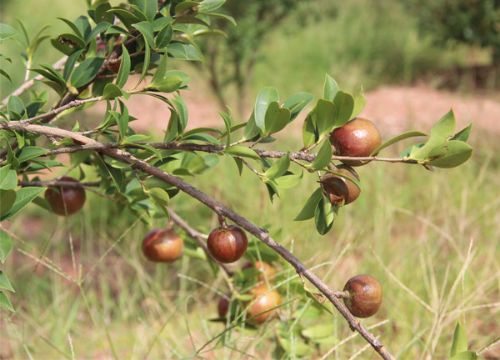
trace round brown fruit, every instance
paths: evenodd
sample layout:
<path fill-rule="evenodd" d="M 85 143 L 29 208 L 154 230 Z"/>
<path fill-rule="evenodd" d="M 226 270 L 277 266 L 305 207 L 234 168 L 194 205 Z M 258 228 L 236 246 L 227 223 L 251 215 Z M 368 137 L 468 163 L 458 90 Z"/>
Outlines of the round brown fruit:
<path fill-rule="evenodd" d="M 357 275 L 348 280 L 344 288 L 344 291 L 348 292 L 348 296 L 344 298 L 344 303 L 353 315 L 360 318 L 366 318 L 375 314 L 380 308 L 382 301 L 382 288 L 379 282 L 374 277 L 367 275 Z"/>
<path fill-rule="evenodd" d="M 337 167 L 336 174 L 328 173 L 321 177 L 320 182 L 324 190 L 328 195 L 333 206 L 334 205 L 346 205 L 356 200 L 359 196 L 361 191 L 359 186 L 348 178 L 359 180 L 359 177 L 355 170 L 346 165 L 341 165 Z"/>
<path fill-rule="evenodd" d="M 336 155 L 354 157 L 366 157 L 371 155 L 376 148 L 380 146 L 381 142 L 381 137 L 379 132 L 374 123 L 369 120 L 361 118 L 355 118 L 341 127 L 334 130 L 330 136 L 330 140 L 336 151 Z M 363 165 L 367 161 L 348 160 L 342 162 L 348 165 L 355 166 Z"/>
<path fill-rule="evenodd" d="M 171 229 L 154 229 L 147 234 L 144 239 L 142 245 L 142 249 L 145 256 L 150 260 L 156 262 L 172 262 L 180 258 L 183 254 L 184 242 L 182 238 L 177 233 Z"/>
<path fill-rule="evenodd" d="M 86 198 L 85 190 L 76 179 L 66 176 L 62 176 L 59 181 L 71 183 L 75 183 L 75 185 L 65 185 L 49 186 L 45 192 L 45 198 L 55 214 L 66 216 L 73 214 L 80 210 L 84 205 Z"/>
<path fill-rule="evenodd" d="M 236 261 L 242 257 L 247 248 L 248 242 L 245 232 L 237 226 L 232 225 L 227 227 L 221 227 L 213 230 L 209 235 L 207 242 L 209 252 L 217 261 L 224 263 L 231 263 Z"/>
<path fill-rule="evenodd" d="M 272 290 L 264 284 L 256 285 L 251 291 L 251 295 L 253 296 L 253 299 L 249 305 L 248 310 L 248 314 L 249 322 L 255 324 L 261 324 L 275 316 L 277 313 L 277 308 L 281 303 L 281 297 L 278 291 Z"/>
<path fill-rule="evenodd" d="M 221 297 L 219 300 L 217 307 L 218 313 L 219 318 L 225 318 L 228 312 L 230 303 L 228 299 L 225 297 Z"/>

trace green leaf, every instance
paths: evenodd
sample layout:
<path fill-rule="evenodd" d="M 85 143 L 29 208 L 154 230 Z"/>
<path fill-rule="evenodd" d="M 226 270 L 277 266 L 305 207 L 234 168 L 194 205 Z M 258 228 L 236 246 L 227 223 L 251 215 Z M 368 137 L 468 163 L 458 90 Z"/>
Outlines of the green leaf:
<path fill-rule="evenodd" d="M 336 94 L 334 101 L 334 109 L 335 109 L 333 118 L 334 118 L 335 127 L 343 126 L 346 122 L 350 120 L 352 116 L 354 108 L 354 100 L 351 95 L 341 91 Z"/>
<path fill-rule="evenodd" d="M 25 113 L 25 106 L 22 100 L 17 96 L 9 96 L 7 106 L 8 111 L 10 120 L 17 120 L 22 118 Z"/>
<path fill-rule="evenodd" d="M 8 298 L 7 295 L 0 291 L 0 308 L 13 312 L 15 312 L 14 308 L 13 308 L 12 304 Z"/>
<path fill-rule="evenodd" d="M 0 69 L 0 75 L 4 76 L 5 78 L 11 82 L 12 82 L 12 80 L 8 73 L 6 72 L 2 69 Z"/>
<path fill-rule="evenodd" d="M 312 94 L 305 92 L 300 92 L 291 96 L 284 102 L 283 107 L 289 109 L 291 114 L 291 120 L 295 119 L 302 109 L 309 104 L 312 100 L 314 96 Z"/>
<path fill-rule="evenodd" d="M 255 105 L 254 110 L 254 117 L 256 126 L 263 132 L 265 132 L 266 120 L 266 114 L 269 107 L 271 103 L 279 101 L 279 97 L 278 92 L 275 88 L 268 87 L 261 90 L 257 96 Z"/>
<path fill-rule="evenodd" d="M 461 325 L 461 324 L 457 322 L 454 332 L 452 343 L 450 351 L 450 356 L 453 356 L 457 354 L 468 350 L 468 345 L 467 338 L 465 330 Z"/>
<path fill-rule="evenodd" d="M 183 79 L 178 76 L 174 75 L 175 76 L 170 76 L 163 79 L 158 80 L 150 84 L 146 89 L 148 90 L 152 90 L 166 93 L 173 92 L 179 89 L 183 83 Z"/>
<path fill-rule="evenodd" d="M 0 272 L 0 291 L 4 290 L 6 291 L 15 292 L 15 291 L 6 275 L 1 271 Z"/>
<path fill-rule="evenodd" d="M 149 21 L 153 21 L 158 11 L 158 1 L 156 0 L 131 0 L 130 3 L 136 5 L 146 17 Z"/>
<path fill-rule="evenodd" d="M 321 188 L 317 188 L 313 193 L 308 199 L 305 204 L 301 211 L 299 213 L 294 220 L 297 221 L 302 221 L 307 220 L 314 217 L 316 208 L 319 202 L 322 200 L 323 196 L 323 192 Z"/>
<path fill-rule="evenodd" d="M 337 92 L 339 91 L 339 87 L 336 81 L 331 77 L 327 74 L 325 78 L 323 97 L 328 100 L 333 101 L 336 96 Z"/>
<path fill-rule="evenodd" d="M 289 189 L 294 187 L 298 185 L 302 179 L 303 178 L 303 174 L 302 172 L 299 174 L 288 174 L 274 179 L 276 186 L 280 189 Z"/>
<path fill-rule="evenodd" d="M 174 58 L 183 60 L 192 61 L 203 61 L 203 56 L 201 52 L 198 48 L 191 44 L 187 44 L 178 42 L 173 42 L 168 45 L 167 50 L 168 54 Z"/>
<path fill-rule="evenodd" d="M 450 360 L 474 360 L 478 359 L 478 357 L 476 353 L 471 351 L 465 351 L 460 353 L 459 353 L 451 357 Z"/>
<path fill-rule="evenodd" d="M 11 237 L 4 231 L 0 229 L 0 263 L 4 263 L 7 257 L 10 253 L 12 251 L 13 245 L 13 241 Z"/>
<path fill-rule="evenodd" d="M 75 67 L 76 62 L 77 62 L 84 51 L 83 49 L 76 51 L 69 56 L 65 64 L 63 72 L 63 78 L 68 81 Z"/>
<path fill-rule="evenodd" d="M 16 199 L 13 205 L 9 211 L 5 214 L 0 216 L 0 221 L 2 221 L 13 216 L 21 210 L 33 200 L 33 199 L 46 189 L 42 187 L 25 187 L 18 190 L 16 194 Z"/>
<path fill-rule="evenodd" d="M 176 96 L 175 98 L 171 100 L 171 101 L 175 107 L 176 110 L 178 115 L 179 125 L 179 133 L 183 133 L 187 125 L 188 121 L 188 110 L 184 100 L 181 96 Z"/>
<path fill-rule="evenodd" d="M 171 25 L 167 25 L 159 32 L 155 39 L 155 45 L 157 49 L 162 49 L 168 46 L 172 39 L 173 34 L 173 30 Z"/>
<path fill-rule="evenodd" d="M 122 50 L 121 61 L 118 73 L 117 74 L 116 81 L 116 85 L 120 88 L 124 88 L 122 87 L 126 84 L 131 68 L 131 61 L 129 53 L 126 47 L 122 44 Z"/>
<path fill-rule="evenodd" d="M 1 217 L 9 212 L 13 205 L 15 201 L 16 197 L 16 192 L 13 190 L 6 190 L 0 189 L 0 217 Z"/>
<path fill-rule="evenodd" d="M 83 39 L 73 34 L 61 34 L 56 38 L 51 40 L 51 44 L 58 50 L 66 55 L 70 56 L 73 52 L 86 47 L 86 45 Z"/>
<path fill-rule="evenodd" d="M 21 151 L 21 152 L 18 157 L 18 161 L 21 163 L 28 161 L 46 154 L 47 150 L 43 148 L 34 146 L 25 146 Z"/>
<path fill-rule="evenodd" d="M 366 99 L 363 92 L 362 88 L 358 90 L 353 94 L 354 105 L 352 113 L 351 118 L 353 118 L 359 115 L 364 108 L 366 104 Z"/>
<path fill-rule="evenodd" d="M 308 115 L 305 120 L 304 123 L 303 127 L 302 132 L 304 147 L 308 147 L 315 143 L 318 139 L 318 134 L 316 129 L 311 115 Z"/>
<path fill-rule="evenodd" d="M 329 199 L 325 198 L 322 193 L 322 198 L 319 202 L 315 210 L 315 214 L 314 215 L 316 228 L 319 234 L 324 235 L 329 232 L 333 225 L 335 214 Z"/>
<path fill-rule="evenodd" d="M 2 23 L 0 23 L 0 42 L 9 39 L 13 37 L 17 34 L 17 30 L 16 30 L 12 27 L 9 25 Z"/>
<path fill-rule="evenodd" d="M 451 139 L 454 140 L 458 140 L 466 142 L 468 139 L 470 135 L 472 128 L 472 123 L 466 127 L 455 134 Z"/>
<path fill-rule="evenodd" d="M 98 73 L 104 61 L 104 59 L 100 57 L 93 57 L 95 58 L 90 58 L 83 61 L 74 71 L 71 77 L 70 82 L 75 88 L 79 88 L 91 82 L 95 77 Z"/>
<path fill-rule="evenodd" d="M 297 356 L 301 358 L 305 356 L 310 355 L 314 352 L 314 348 L 307 344 L 298 336 L 292 341 L 284 337 L 278 336 L 278 341 L 280 346 L 287 354 L 294 355 L 292 358 L 294 358 Z"/>
<path fill-rule="evenodd" d="M 432 127 L 429 138 L 423 146 L 419 148 L 415 148 L 409 155 L 410 158 L 418 160 L 422 160 L 427 159 L 431 151 L 437 147 L 439 147 L 446 143 L 449 137 L 451 137 L 455 128 L 455 118 L 453 113 L 454 112 L 450 111 L 444 116 Z"/>
<path fill-rule="evenodd" d="M 270 168 L 266 170 L 265 175 L 266 177 L 270 179 L 274 179 L 283 176 L 287 171 L 290 165 L 289 153 L 287 156 L 284 156 L 273 163 L 273 164 Z"/>
<path fill-rule="evenodd" d="M 0 168 L 0 189 L 7 190 L 14 190 L 17 186 L 17 175 L 16 171 L 12 170 L 11 170 L 9 165 L 6 165 Z"/>
<path fill-rule="evenodd" d="M 219 112 L 219 114 L 222 118 L 223 119 L 226 131 L 226 146 L 230 147 L 229 146 L 231 142 L 231 132 L 232 122 L 232 118 L 230 113 L 223 112 Z"/>
<path fill-rule="evenodd" d="M 220 8 L 226 1 L 227 0 L 204 0 L 199 4 L 198 11 L 200 13 L 210 13 Z"/>
<path fill-rule="evenodd" d="M 229 155 L 233 156 L 246 157 L 254 159 L 260 159 L 259 155 L 252 149 L 245 146 L 239 145 L 235 145 L 228 148 L 226 148 L 224 152 Z"/>
<path fill-rule="evenodd" d="M 285 108 L 281 108 L 277 102 L 272 102 L 268 107 L 265 116 L 265 134 L 267 135 L 278 132 L 284 128 L 289 123 L 291 114 L 289 110 Z"/>
<path fill-rule="evenodd" d="M 472 153 L 472 148 L 466 143 L 461 141 L 455 140 L 450 140 L 444 144 L 433 149 L 429 154 L 429 158 L 436 158 L 428 163 L 434 167 L 446 168 L 450 168 L 458 166 L 467 161 L 471 157 Z"/>
<path fill-rule="evenodd" d="M 400 141 L 407 139 L 407 138 L 416 137 L 426 136 L 426 134 L 422 132 L 418 131 L 407 131 L 392 138 L 386 141 L 373 151 L 372 155 L 377 155 L 381 150 L 386 148 Z"/>
<path fill-rule="evenodd" d="M 316 156 L 315 160 L 312 162 L 311 167 L 312 169 L 317 170 L 323 169 L 325 167 L 330 163 L 332 156 L 332 147 L 330 142 L 327 138 L 323 143 L 321 147 Z"/>
<path fill-rule="evenodd" d="M 154 43 L 153 30 L 151 23 L 147 22 L 148 21 L 144 21 L 131 25 L 135 28 L 143 35 L 144 41 L 144 49 L 145 53 L 142 71 L 141 72 L 141 76 L 140 80 L 142 81 L 145 77 L 150 65 L 151 55 L 151 47 Z"/>
<path fill-rule="evenodd" d="M 108 83 L 104 88 L 103 95 L 102 95 L 104 99 L 109 100 L 114 99 L 123 95 L 122 90 L 116 85 L 112 83 Z"/>
<path fill-rule="evenodd" d="M 320 136 L 324 135 L 330 132 L 333 128 L 335 124 L 334 122 L 335 108 L 334 104 L 330 100 L 319 99 L 315 107 L 311 113 L 311 117 L 314 124 Z"/>

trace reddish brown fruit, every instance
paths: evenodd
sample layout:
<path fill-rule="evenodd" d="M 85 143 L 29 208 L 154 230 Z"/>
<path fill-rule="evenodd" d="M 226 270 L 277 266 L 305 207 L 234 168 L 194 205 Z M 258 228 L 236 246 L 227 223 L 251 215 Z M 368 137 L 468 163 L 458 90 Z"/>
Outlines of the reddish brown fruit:
<path fill-rule="evenodd" d="M 180 236 L 171 229 L 154 229 L 147 234 L 144 239 L 142 245 L 142 249 L 145 256 L 150 260 L 156 262 L 172 262 L 180 258 L 183 254 L 184 242 Z"/>
<path fill-rule="evenodd" d="M 375 314 L 380 308 L 382 301 L 382 288 L 379 282 L 374 277 L 367 275 L 358 275 L 348 280 L 343 290 L 348 292 L 349 296 L 344 299 L 344 303 L 353 315 L 360 318 L 366 318 Z"/>
<path fill-rule="evenodd" d="M 251 294 L 254 298 L 250 303 L 248 309 L 248 318 L 250 323 L 257 324 L 261 324 L 277 315 L 277 308 L 281 303 L 281 297 L 278 291 L 269 289 L 265 284 L 261 284 L 256 286 L 251 290 Z"/>
<path fill-rule="evenodd" d="M 213 257 L 220 262 L 225 263 L 231 263 L 236 261 L 242 257 L 247 248 L 248 242 L 245 232 L 237 226 L 232 225 L 227 227 L 221 227 L 214 230 L 210 233 L 207 242 L 208 250 Z"/>
<path fill-rule="evenodd" d="M 379 132 L 374 123 L 369 120 L 361 118 L 355 118 L 347 123 L 343 126 L 334 130 L 330 136 L 330 140 L 336 151 L 336 155 L 354 157 L 366 157 L 371 155 L 376 148 L 380 146 L 381 142 L 381 137 Z M 358 166 L 363 165 L 367 161 L 360 161 L 353 160 L 349 161 L 341 161 L 344 163 L 353 166 Z"/>
<path fill-rule="evenodd" d="M 45 198 L 54 212 L 59 215 L 67 216 L 75 213 L 83 207 L 86 199 L 85 189 L 79 183 L 76 179 L 65 176 L 58 179 L 61 181 L 75 183 L 75 186 L 49 186 L 45 192 Z"/>
<path fill-rule="evenodd" d="M 355 170 L 348 166 L 344 165 L 339 165 L 336 172 L 340 175 L 329 173 L 321 177 L 320 182 L 324 190 L 329 196 L 332 205 L 346 205 L 356 200 L 359 196 L 361 191 L 359 186 L 348 178 L 359 180 L 359 177 Z"/>
<path fill-rule="evenodd" d="M 219 300 L 217 308 L 218 312 L 219 318 L 225 318 L 229 310 L 229 306 L 230 304 L 229 300 L 225 297 L 221 297 Z"/>

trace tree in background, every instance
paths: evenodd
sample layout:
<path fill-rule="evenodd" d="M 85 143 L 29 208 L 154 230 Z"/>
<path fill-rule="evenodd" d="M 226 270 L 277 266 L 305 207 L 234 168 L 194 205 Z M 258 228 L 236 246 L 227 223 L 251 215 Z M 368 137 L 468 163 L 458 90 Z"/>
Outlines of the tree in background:
<path fill-rule="evenodd" d="M 439 41 L 444 42 L 453 41 L 492 49 L 492 61 L 493 65 L 498 64 L 500 60 L 500 1 L 494 0 L 409 0 L 410 6 L 418 15 L 419 20 L 422 30 L 433 33 Z"/>
<path fill-rule="evenodd" d="M 252 1 L 238 0 L 231 0 L 226 3 L 225 13 L 233 18 L 238 23 L 230 22 L 221 18 L 217 23 L 216 27 L 226 33 L 225 41 L 215 37 L 207 38 L 203 45 L 203 49 L 206 56 L 204 64 L 195 63 L 200 69 L 207 70 L 208 82 L 221 108 L 225 108 L 230 102 L 227 95 L 228 89 L 234 87 L 236 94 L 236 104 L 238 113 L 242 115 L 244 108 L 248 84 L 260 54 L 259 51 L 267 36 L 282 23 L 284 19 L 292 13 L 299 1 L 295 0 L 256 0 Z"/>

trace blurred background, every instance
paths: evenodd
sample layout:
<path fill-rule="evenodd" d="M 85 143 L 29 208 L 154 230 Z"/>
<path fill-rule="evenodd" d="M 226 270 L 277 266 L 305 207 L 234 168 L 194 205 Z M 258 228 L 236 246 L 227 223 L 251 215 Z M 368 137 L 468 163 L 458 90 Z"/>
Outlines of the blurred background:
<path fill-rule="evenodd" d="M 249 116 L 256 93 L 264 86 L 275 86 L 283 98 L 302 90 L 321 96 L 325 73 L 332 75 L 342 87 L 352 91 L 363 89 L 368 103 L 362 115 L 375 121 L 385 137 L 410 129 L 426 130 L 452 107 L 460 127 L 473 122 L 472 143 L 475 149 L 472 160 L 457 169 L 430 172 L 413 166 L 372 163 L 359 169 L 363 187 L 360 200 L 342 210 L 332 232 L 321 238 L 309 223 L 291 221 L 315 186 L 312 176 L 271 204 L 265 188 L 248 172 L 239 177 L 233 163 L 222 161 L 215 169 L 189 180 L 260 224 L 271 223 L 278 240 L 308 265 L 319 265 L 315 271 L 337 290 L 354 274 L 369 273 L 382 280 L 385 294 L 383 309 L 375 318 L 364 321 L 369 326 L 389 319 L 374 330 L 400 359 L 447 358 L 455 322 L 459 321 L 466 327 L 472 350 L 483 350 L 483 358 L 500 359 L 493 344 L 499 335 L 500 255 L 500 169 L 498 137 L 500 133 L 500 6 L 496 0 L 364 0 L 258 1 L 228 0 L 225 9 L 240 24 L 235 28 L 225 21 L 219 24 L 228 34 L 227 38 L 210 36 L 199 43 L 205 55 L 205 63 L 170 63 L 191 75 L 190 89 L 183 92 L 190 113 L 190 126 L 224 126 L 217 113 L 228 105 L 241 121 Z M 150 227 L 165 225 L 159 220 L 143 224 L 113 202 L 91 193 L 83 211 L 69 218 L 57 218 L 34 205 L 3 226 L 16 235 L 16 249 L 4 268 L 18 292 L 12 297 L 18 313 L 0 320 L 0 359 L 21 358 L 173 358 L 192 358 L 204 343 L 223 330 L 223 326 L 207 321 L 216 315 L 217 294 L 227 292 L 221 277 L 214 278 L 207 263 L 187 257 L 173 266 L 155 266 L 147 263 L 140 252 L 140 242 Z M 86 10 L 84 0 L 0 0 L 1 22 L 15 26 L 18 18 L 33 35 L 48 24 L 47 35 L 53 35 L 67 26 L 56 17 L 75 18 Z M 276 329 L 270 325 L 256 331 L 238 330 L 224 337 L 224 346 L 215 343 L 199 356 L 210 359 L 274 358 Z M 169 113 L 162 103 L 148 97 L 135 97 L 128 102 L 137 129 L 155 134 L 166 127 Z M 21 83 L 25 74 L 19 66 L 21 47 L 12 42 L 0 45 L 1 53 L 14 59 L 12 64 L 0 58 L 0 66 L 13 80 L 0 79 L 1 99 Z M 172 200 L 172 206 L 207 233 L 217 220 L 203 207 L 182 195 Z M 334 350 L 333 359 L 374 358 L 370 350 L 361 353 L 364 343 L 357 337 Z M 55 62 L 60 56 L 46 40 L 40 47 L 33 64 Z M 301 148 L 300 119 L 283 140 L 293 149 Z M 351 334 L 340 317 L 322 319 L 335 324 L 337 343 Z M 103 110 L 97 106 L 79 115 L 79 120 L 100 119 Z M 290 270 L 281 264 L 282 273 L 292 276 Z M 74 282 L 83 276 L 86 280 L 78 287 Z"/>

